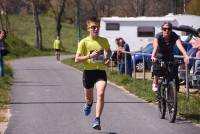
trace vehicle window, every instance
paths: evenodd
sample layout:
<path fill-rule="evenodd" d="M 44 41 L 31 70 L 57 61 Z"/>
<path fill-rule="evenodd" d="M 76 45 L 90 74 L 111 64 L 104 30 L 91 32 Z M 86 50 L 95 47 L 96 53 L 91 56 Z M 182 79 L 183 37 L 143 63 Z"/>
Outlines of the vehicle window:
<path fill-rule="evenodd" d="M 141 27 L 138 27 L 137 32 L 137 36 L 140 37 L 154 37 L 155 35 L 155 27 L 145 26 Z"/>
<path fill-rule="evenodd" d="M 143 48 L 142 52 L 151 52 L 153 49 L 152 44 L 148 44 L 145 48 Z"/>
<path fill-rule="evenodd" d="M 106 30 L 120 30 L 120 24 L 118 23 L 106 23 Z"/>

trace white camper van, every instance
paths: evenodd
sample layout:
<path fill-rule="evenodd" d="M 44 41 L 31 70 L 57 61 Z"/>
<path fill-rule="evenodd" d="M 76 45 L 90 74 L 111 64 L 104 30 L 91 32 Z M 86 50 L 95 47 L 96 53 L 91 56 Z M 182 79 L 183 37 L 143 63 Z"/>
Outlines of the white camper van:
<path fill-rule="evenodd" d="M 156 33 L 160 32 L 160 28 L 162 24 L 164 21 L 168 21 L 172 23 L 172 24 L 176 26 L 183 25 L 193 26 L 195 28 L 199 28 L 200 26 L 200 16 L 188 15 L 176 15 L 171 14 L 161 17 L 103 17 L 101 18 L 100 27 L 100 36 L 106 37 L 109 41 L 109 42 L 113 51 L 116 47 L 115 40 L 117 37 L 121 37 L 125 39 L 125 41 L 129 44 L 130 48 L 131 51 L 135 51 L 140 50 L 141 47 L 145 47 L 148 43 L 152 42 L 153 39 Z M 184 35 L 186 33 L 182 33 L 178 31 L 176 33 L 180 35 Z"/>

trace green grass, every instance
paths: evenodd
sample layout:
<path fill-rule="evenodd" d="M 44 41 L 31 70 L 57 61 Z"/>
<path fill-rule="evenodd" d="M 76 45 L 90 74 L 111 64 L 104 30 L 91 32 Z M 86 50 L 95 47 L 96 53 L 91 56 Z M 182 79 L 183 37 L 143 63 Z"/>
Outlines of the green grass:
<path fill-rule="evenodd" d="M 6 64 L 5 65 L 5 73 L 6 71 L 5 75 L 6 74 L 4 78 L 0 77 L 0 108 L 5 108 L 9 101 L 9 97 L 10 87 L 12 79 L 12 71 L 10 67 Z"/>
<path fill-rule="evenodd" d="M 32 16 L 10 16 L 11 26 L 12 31 L 14 34 L 14 35 L 23 40 L 32 46 L 35 46 L 35 28 Z M 55 35 L 56 24 L 54 18 L 53 18 L 46 16 L 40 16 L 40 20 L 42 29 L 43 45 L 44 48 L 48 49 L 52 49 L 53 45 L 53 42 L 56 36 Z M 66 24 L 68 23 L 64 22 L 62 24 L 61 36 L 61 40 L 65 49 L 65 51 L 69 53 L 73 53 L 76 51 L 77 45 L 77 34 L 74 25 Z"/>
<path fill-rule="evenodd" d="M 151 102 L 155 103 L 155 96 L 152 91 L 151 88 L 152 81 L 150 80 L 142 80 L 130 78 L 126 76 L 120 76 L 119 78 L 119 75 L 117 71 L 113 71 L 107 70 L 108 78 L 111 81 L 117 84 L 118 85 L 122 86 L 127 90 L 139 97 L 149 102 Z M 197 96 L 191 95 L 189 100 L 188 101 L 185 95 L 180 93 L 178 96 L 178 116 L 183 117 L 186 119 L 189 119 L 194 121 L 195 122 L 200 123 L 200 96 Z M 81 70 L 83 69 L 83 65 L 81 64 L 76 64 L 74 63 L 74 59 L 67 59 L 63 61 L 64 63 L 72 66 Z"/>

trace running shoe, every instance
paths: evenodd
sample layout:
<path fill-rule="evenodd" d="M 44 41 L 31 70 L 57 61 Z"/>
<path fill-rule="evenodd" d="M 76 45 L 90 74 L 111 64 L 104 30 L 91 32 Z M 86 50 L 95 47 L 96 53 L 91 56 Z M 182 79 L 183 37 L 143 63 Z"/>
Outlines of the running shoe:
<path fill-rule="evenodd" d="M 83 108 L 84 115 L 87 116 L 90 114 L 91 110 L 91 106 L 86 103 Z"/>
<path fill-rule="evenodd" d="M 97 130 L 101 130 L 100 121 L 100 119 L 99 118 L 95 118 L 94 122 L 93 123 L 92 127 Z"/>

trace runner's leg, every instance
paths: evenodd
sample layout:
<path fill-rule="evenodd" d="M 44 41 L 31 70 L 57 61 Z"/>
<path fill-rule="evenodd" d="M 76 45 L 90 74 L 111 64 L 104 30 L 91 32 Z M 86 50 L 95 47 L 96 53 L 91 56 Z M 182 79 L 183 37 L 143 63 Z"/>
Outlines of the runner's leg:
<path fill-rule="evenodd" d="M 103 110 L 104 104 L 104 98 L 106 86 L 106 83 L 107 85 L 106 81 L 100 80 L 102 81 L 99 81 L 96 83 L 97 95 L 96 112 L 96 117 L 100 117 Z"/>

